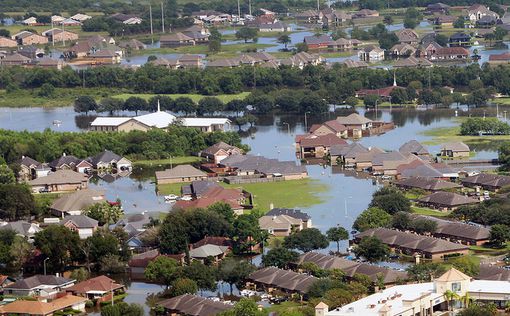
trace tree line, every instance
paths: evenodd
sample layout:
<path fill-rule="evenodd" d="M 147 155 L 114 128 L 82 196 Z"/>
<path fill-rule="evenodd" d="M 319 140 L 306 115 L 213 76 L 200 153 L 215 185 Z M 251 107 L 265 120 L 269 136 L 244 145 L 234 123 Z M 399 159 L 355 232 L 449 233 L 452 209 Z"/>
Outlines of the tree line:
<path fill-rule="evenodd" d="M 107 149 L 133 160 L 146 159 L 159 159 L 178 156 L 190 155 L 221 141 L 240 147 L 247 150 L 246 146 L 242 145 L 240 136 L 234 132 L 222 132 L 204 133 L 192 128 L 188 128 L 180 126 L 170 126 L 168 132 L 160 129 L 153 129 L 147 132 L 133 131 L 126 133 L 115 133 L 93 132 L 84 133 L 62 132 L 55 132 L 48 129 L 42 132 L 0 130 L 0 163 L 15 164 L 24 156 L 28 156 L 41 162 L 49 162 L 59 157 L 64 153 L 81 158 L 87 158 Z"/>
<path fill-rule="evenodd" d="M 461 127 L 460 134 L 465 135 L 477 136 L 481 134 L 484 135 L 506 135 L 510 134 L 510 125 L 507 123 L 501 121 L 497 118 L 469 118 L 461 123 Z"/>

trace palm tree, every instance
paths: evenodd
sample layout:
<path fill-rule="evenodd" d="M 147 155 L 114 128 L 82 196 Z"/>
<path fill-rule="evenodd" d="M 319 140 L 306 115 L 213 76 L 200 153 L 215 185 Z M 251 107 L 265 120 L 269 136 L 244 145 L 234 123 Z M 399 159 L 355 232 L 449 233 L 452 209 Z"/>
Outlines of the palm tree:
<path fill-rule="evenodd" d="M 277 39 L 278 43 L 284 44 L 285 46 L 285 50 L 287 50 L 287 47 L 290 42 L 291 44 L 291 39 L 289 35 L 285 34 L 283 34 Z"/>
<path fill-rule="evenodd" d="M 460 299 L 462 303 L 464 308 L 468 308 L 471 301 L 471 298 L 468 292 L 467 292 L 461 297 L 460 298 Z"/>
<path fill-rule="evenodd" d="M 446 290 L 443 295 L 447 303 L 448 310 L 450 310 L 450 302 L 454 301 L 455 300 L 459 299 L 459 295 L 456 293 L 450 290 Z M 452 309 L 453 311 L 453 307 L 452 305 Z"/>

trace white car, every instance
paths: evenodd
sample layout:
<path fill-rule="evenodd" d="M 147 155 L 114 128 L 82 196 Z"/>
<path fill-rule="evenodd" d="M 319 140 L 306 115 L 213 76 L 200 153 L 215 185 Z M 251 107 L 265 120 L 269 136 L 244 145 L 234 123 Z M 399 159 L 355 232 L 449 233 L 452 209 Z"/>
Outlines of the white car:
<path fill-rule="evenodd" d="M 192 197 L 190 196 L 183 196 L 179 198 L 179 200 L 186 201 L 191 201 L 192 199 Z"/>
<path fill-rule="evenodd" d="M 173 201 L 178 199 L 179 198 L 178 196 L 174 194 L 172 194 L 164 196 L 165 201 Z"/>

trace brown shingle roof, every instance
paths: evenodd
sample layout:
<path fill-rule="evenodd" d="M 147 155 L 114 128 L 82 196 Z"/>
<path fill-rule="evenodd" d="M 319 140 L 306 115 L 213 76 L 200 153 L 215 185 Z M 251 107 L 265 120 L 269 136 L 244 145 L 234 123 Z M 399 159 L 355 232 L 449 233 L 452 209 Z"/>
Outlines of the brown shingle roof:
<path fill-rule="evenodd" d="M 320 136 L 314 135 L 308 136 L 298 141 L 299 145 L 303 147 L 311 147 L 322 146 L 329 147 L 335 145 L 347 145 L 347 142 L 334 134 L 327 134 L 325 135 L 318 135 Z"/>
<path fill-rule="evenodd" d="M 112 279 L 106 276 L 102 275 L 84 281 L 76 284 L 73 286 L 65 289 L 68 292 L 72 292 L 78 294 L 85 294 L 90 291 L 105 292 L 109 292 L 113 290 L 119 289 L 125 287 L 122 285 L 117 283 Z"/>
<path fill-rule="evenodd" d="M 476 185 L 484 187 L 497 188 L 501 188 L 510 185 L 510 177 L 499 175 L 494 174 L 481 173 L 476 175 L 465 178 L 461 180 L 462 183 L 467 184 Z"/>
<path fill-rule="evenodd" d="M 37 178 L 28 182 L 30 186 L 43 185 L 69 184 L 74 184 L 78 183 L 87 182 L 88 180 L 87 175 L 70 170 L 57 170 L 57 171 L 48 175 L 48 176 Z"/>
<path fill-rule="evenodd" d="M 459 188 L 463 186 L 452 182 L 426 177 L 411 177 L 406 179 L 403 179 L 394 183 L 398 186 L 410 188 L 417 188 L 425 190 L 434 191 Z"/>
<path fill-rule="evenodd" d="M 4 314 L 9 315 L 13 314 L 20 315 L 48 315 L 60 310 L 85 302 L 88 299 L 81 297 L 71 295 L 67 295 L 56 299 L 50 302 L 19 300 L 0 307 L 0 314 Z"/>
<path fill-rule="evenodd" d="M 411 218 L 416 219 L 425 219 L 433 221 L 437 223 L 437 227 L 434 233 L 439 235 L 459 237 L 457 238 L 461 239 L 465 239 L 481 241 L 490 239 L 490 231 L 488 228 L 478 225 L 472 225 L 457 221 L 452 221 L 438 218 L 430 216 L 420 215 L 411 214 Z"/>
<path fill-rule="evenodd" d="M 163 171 L 156 171 L 156 177 L 158 180 L 167 179 L 173 179 L 185 177 L 206 177 L 207 175 L 206 173 L 190 165 L 178 165 L 171 169 L 167 169 Z"/>
<path fill-rule="evenodd" d="M 216 302 L 208 299 L 193 295 L 187 294 L 179 296 L 159 302 L 158 305 L 163 307 L 168 310 L 176 312 L 183 315 L 200 316 L 206 316 L 215 315 L 219 313 L 223 312 L 232 308 L 232 306 L 221 302 Z"/>
<path fill-rule="evenodd" d="M 317 278 L 304 274 L 297 273 L 293 271 L 279 269 L 275 267 L 267 267 L 254 272 L 247 278 L 253 281 L 259 283 L 284 289 L 286 290 L 299 292 L 303 293 L 307 293 L 311 285 L 318 280 Z"/>
<path fill-rule="evenodd" d="M 427 203 L 449 207 L 452 207 L 464 205 L 478 203 L 479 201 L 472 198 L 461 195 L 451 192 L 445 192 L 439 191 L 441 192 L 436 192 L 421 198 L 417 200 L 423 203 Z"/>

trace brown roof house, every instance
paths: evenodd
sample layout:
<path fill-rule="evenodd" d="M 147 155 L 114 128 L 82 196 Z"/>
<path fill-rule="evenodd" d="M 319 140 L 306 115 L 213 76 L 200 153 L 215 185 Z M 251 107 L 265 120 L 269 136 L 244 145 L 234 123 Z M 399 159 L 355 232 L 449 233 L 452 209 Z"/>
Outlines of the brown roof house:
<path fill-rule="evenodd" d="M 466 196 L 450 192 L 439 191 L 418 199 L 418 202 L 423 205 L 434 208 L 440 209 L 445 211 L 449 210 L 453 210 L 461 206 L 478 203 L 481 201 Z"/>
<path fill-rule="evenodd" d="M 353 113 L 347 116 L 340 116 L 336 119 L 339 123 L 343 125 L 349 130 L 358 130 L 362 131 L 363 130 L 370 129 L 372 126 L 373 121 L 360 115 L 356 113 Z"/>
<path fill-rule="evenodd" d="M 144 279 L 144 273 L 145 269 L 150 262 L 154 260 L 160 256 L 166 256 L 175 260 L 182 264 L 184 263 L 184 254 L 172 255 L 164 255 L 160 253 L 158 249 L 153 249 L 142 253 L 133 255 L 129 261 L 128 264 L 130 275 L 133 278 Z"/>
<path fill-rule="evenodd" d="M 190 294 L 185 294 L 179 296 L 164 300 L 158 303 L 157 305 L 164 308 L 167 315 L 178 315 L 201 316 L 211 316 L 222 313 L 230 309 L 234 306 L 232 305 L 221 302 L 213 301 L 213 300 Z"/>
<path fill-rule="evenodd" d="M 5 66 L 17 66 L 28 65 L 31 61 L 31 59 L 22 55 L 18 53 L 14 53 L 10 54 L 7 54 L 4 58 L 0 59 L 0 65 Z"/>
<path fill-rule="evenodd" d="M 330 134 L 318 135 L 313 134 L 311 135 L 300 135 L 296 136 L 296 150 L 300 157 L 303 159 L 307 157 L 317 158 L 321 158 L 328 155 L 330 148 L 335 145 L 347 145 L 347 142 L 334 134 Z"/>
<path fill-rule="evenodd" d="M 230 145 L 224 142 L 219 142 L 203 150 L 200 154 L 200 156 L 205 158 L 209 161 L 211 161 L 218 165 L 221 161 L 229 156 L 234 155 L 240 155 L 244 152 L 240 148 Z"/>
<path fill-rule="evenodd" d="M 396 270 L 389 268 L 355 261 L 335 256 L 327 255 L 315 252 L 309 252 L 301 255 L 296 264 L 311 263 L 315 263 L 320 269 L 329 270 L 338 269 L 344 272 L 345 276 L 348 278 L 353 279 L 356 274 L 360 274 L 367 275 L 375 284 L 382 275 L 385 285 L 393 285 L 408 279 L 408 276 L 406 272 Z"/>
<path fill-rule="evenodd" d="M 399 42 L 405 44 L 409 44 L 414 45 L 418 44 L 420 39 L 419 36 L 414 30 L 410 29 L 403 29 L 401 30 L 400 30 L 395 33 L 398 38 Z"/>
<path fill-rule="evenodd" d="M 64 295 L 66 296 L 59 297 L 50 301 L 42 300 L 17 300 L 11 303 L 1 306 L 0 307 L 0 315 L 10 315 L 43 316 L 49 316 L 56 315 L 59 311 L 63 314 L 68 310 L 76 310 L 85 313 L 86 298 L 69 295 Z"/>
<path fill-rule="evenodd" d="M 411 140 L 407 142 L 400 146 L 399 151 L 400 152 L 406 154 L 413 154 L 417 156 L 426 160 L 430 159 L 430 154 L 427 149 L 427 148 L 417 141 L 415 140 Z"/>
<path fill-rule="evenodd" d="M 457 189 L 462 187 L 461 185 L 448 181 L 427 177 L 412 177 L 404 179 L 397 181 L 393 183 L 400 188 L 407 189 L 418 189 L 435 192 L 445 190 Z"/>
<path fill-rule="evenodd" d="M 69 215 L 60 221 L 60 225 L 62 225 L 66 227 L 72 231 L 76 231 L 81 239 L 85 239 L 92 236 L 98 227 L 98 221 L 89 217 L 85 215 Z"/>
<path fill-rule="evenodd" d="M 157 184 L 164 184 L 184 182 L 189 182 L 207 179 L 207 174 L 204 172 L 190 165 L 178 165 L 171 169 L 167 169 L 163 171 L 156 171 L 156 180 Z"/>
<path fill-rule="evenodd" d="M 309 132 L 314 135 L 319 136 L 323 135 L 332 134 L 336 135 L 336 136 L 344 138 L 347 137 L 347 127 L 343 125 L 337 120 L 331 120 L 325 122 L 321 124 L 315 124 L 311 126 Z"/>
<path fill-rule="evenodd" d="M 40 45 L 47 44 L 48 42 L 48 38 L 28 31 L 22 31 L 12 36 L 12 40 L 13 39 L 17 41 L 19 45 Z"/>
<path fill-rule="evenodd" d="M 17 47 L 18 44 L 17 41 L 14 40 L 6 37 L 0 37 L 0 47 L 3 48 L 8 48 Z"/>
<path fill-rule="evenodd" d="M 265 230 L 270 234 L 276 236 L 289 236 L 292 232 L 299 231 L 306 228 L 310 227 L 307 218 L 306 220 L 299 216 L 290 213 L 278 212 L 274 211 L 271 215 L 266 215 L 259 218 L 259 225 L 261 230 Z"/>
<path fill-rule="evenodd" d="M 63 218 L 68 215 L 81 215 L 82 212 L 92 205 L 99 203 L 105 202 L 106 200 L 104 191 L 101 191 L 89 189 L 85 189 L 68 194 L 64 195 L 54 201 L 50 208 L 53 215 Z"/>
<path fill-rule="evenodd" d="M 448 143 L 441 145 L 440 152 L 441 152 L 441 156 L 445 157 L 454 158 L 465 158 L 470 156 L 470 150 L 469 146 L 462 142 L 450 142 L 452 143 Z"/>
<path fill-rule="evenodd" d="M 43 32 L 42 35 L 47 37 L 50 43 L 51 42 L 58 42 L 75 41 L 79 38 L 78 34 L 60 29 L 61 28 L 53 28 L 51 29 Z"/>
<path fill-rule="evenodd" d="M 355 242 L 359 242 L 364 237 L 371 236 L 376 237 L 395 251 L 401 252 L 408 255 L 416 255 L 418 254 L 427 259 L 437 260 L 441 260 L 451 255 L 461 255 L 468 254 L 469 250 L 469 247 L 465 245 L 450 242 L 442 239 L 405 232 L 395 230 L 386 228 L 376 228 L 365 231 L 354 236 L 355 238 Z"/>
<path fill-rule="evenodd" d="M 18 181 L 27 181 L 35 179 L 35 178 L 47 176 L 51 169 L 48 165 L 39 162 L 31 158 L 26 156 L 22 156 L 22 160 L 18 161 L 20 168 L 18 175 Z"/>
<path fill-rule="evenodd" d="M 461 179 L 462 185 L 470 187 L 480 187 L 486 190 L 492 191 L 496 192 L 504 187 L 510 186 L 510 176 L 505 176 L 493 174 L 481 173 L 479 174 Z"/>
<path fill-rule="evenodd" d="M 57 170 L 56 172 L 48 174 L 48 176 L 37 178 L 28 182 L 32 189 L 32 191 L 36 193 L 42 191 L 58 192 L 65 191 L 74 191 L 88 188 L 88 176 L 82 173 L 80 173 L 70 170 Z"/>
<path fill-rule="evenodd" d="M 193 46 L 196 44 L 195 40 L 191 37 L 180 32 L 172 34 L 164 35 L 160 37 L 160 43 L 161 47 L 170 47 L 189 46 Z"/>
<path fill-rule="evenodd" d="M 315 277 L 305 274 L 298 273 L 293 271 L 279 269 L 275 267 L 267 267 L 251 273 L 248 278 L 250 281 L 249 285 L 253 284 L 255 289 L 260 288 L 261 287 L 270 293 L 277 289 L 289 293 L 298 293 L 302 295 L 306 295 L 313 283 L 319 280 Z"/>
<path fill-rule="evenodd" d="M 89 300 L 97 300 L 98 304 L 100 302 L 108 301 L 112 299 L 112 294 L 122 292 L 125 288 L 123 284 L 119 284 L 112 279 L 103 275 L 101 275 L 78 283 L 70 287 L 65 289 L 67 292 L 77 296 L 83 297 Z"/>

